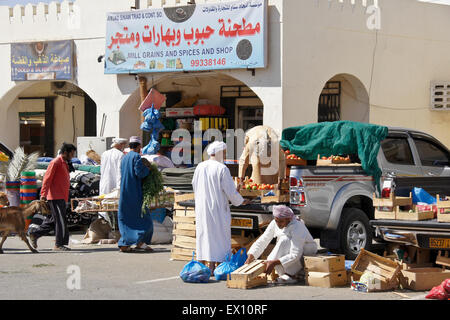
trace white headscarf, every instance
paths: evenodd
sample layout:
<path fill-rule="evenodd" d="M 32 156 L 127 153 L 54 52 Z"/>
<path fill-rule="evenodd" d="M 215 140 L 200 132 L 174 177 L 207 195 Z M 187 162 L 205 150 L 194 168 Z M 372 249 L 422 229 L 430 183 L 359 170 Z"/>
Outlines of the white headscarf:
<path fill-rule="evenodd" d="M 128 140 L 123 138 L 114 138 L 112 141 L 112 143 L 111 148 L 112 148 L 117 145 L 124 144 L 126 144 Z"/>
<path fill-rule="evenodd" d="M 227 146 L 224 142 L 220 141 L 214 141 L 214 142 L 210 144 L 207 150 L 207 152 L 209 156 L 214 155 L 219 152 L 224 150 L 228 147 Z"/>
<path fill-rule="evenodd" d="M 129 143 L 136 143 L 136 142 L 141 144 L 142 142 L 140 137 L 138 136 L 132 136 L 129 141 L 131 142 Z"/>

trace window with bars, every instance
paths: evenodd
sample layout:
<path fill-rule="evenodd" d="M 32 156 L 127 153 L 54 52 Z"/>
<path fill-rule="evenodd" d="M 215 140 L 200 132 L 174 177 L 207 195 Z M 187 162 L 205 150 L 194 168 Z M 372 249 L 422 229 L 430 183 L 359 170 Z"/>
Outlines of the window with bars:
<path fill-rule="evenodd" d="M 450 82 L 432 82 L 431 85 L 431 109 L 434 110 L 450 110 Z"/>
<path fill-rule="evenodd" d="M 319 99 L 318 114 L 318 122 L 326 122 L 339 121 L 341 118 L 341 81 L 328 81 L 323 89 Z"/>

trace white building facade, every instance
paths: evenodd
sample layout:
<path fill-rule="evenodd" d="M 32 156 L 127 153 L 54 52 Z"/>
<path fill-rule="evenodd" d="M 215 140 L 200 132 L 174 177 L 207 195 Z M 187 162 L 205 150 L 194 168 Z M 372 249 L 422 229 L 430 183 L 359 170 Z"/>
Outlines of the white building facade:
<path fill-rule="evenodd" d="M 263 107 L 263 123 L 281 132 L 283 128 L 321 121 L 341 119 L 412 128 L 429 132 L 450 148 L 450 110 L 432 110 L 431 105 L 431 84 L 450 82 L 450 34 L 450 6 L 437 5 L 411 0 L 268 0 L 268 65 L 264 69 L 212 71 L 207 73 L 147 73 L 138 75 L 147 78 L 148 87 L 155 87 L 160 92 L 181 91 L 187 96 L 198 95 L 217 104 L 223 103 L 222 87 L 249 87 L 254 94 L 251 98 L 235 98 L 236 112 L 242 107 Z M 0 141 L 13 148 L 21 144 L 20 112 L 45 108 L 45 97 L 52 97 L 54 110 L 54 150 L 64 141 L 76 143 L 76 137 L 86 135 L 86 107 L 86 95 L 96 104 L 96 135 L 127 137 L 140 134 L 140 113 L 137 109 L 140 103 L 139 84 L 136 74 L 104 75 L 104 60 L 100 59 L 105 52 L 106 12 L 129 11 L 137 5 L 142 9 L 166 6 L 186 5 L 187 0 L 77 0 L 68 2 L 9 7 L 0 5 L 0 68 L 3 72 L 0 78 Z M 11 81 L 11 43 L 16 43 L 58 40 L 72 40 L 74 44 L 75 77 L 67 83 L 66 95 L 55 94 L 56 88 L 50 80 L 36 81 Z M 235 128 L 239 126 L 239 118 L 234 117 Z M 196 4 L 216 1 L 197 0 Z M 67 87 L 75 89 L 71 95 Z"/>

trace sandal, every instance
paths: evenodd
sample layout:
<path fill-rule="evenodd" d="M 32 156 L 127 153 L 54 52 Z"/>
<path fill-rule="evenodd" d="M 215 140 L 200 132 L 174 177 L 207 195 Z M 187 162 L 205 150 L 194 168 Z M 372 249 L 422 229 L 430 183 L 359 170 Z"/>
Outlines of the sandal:
<path fill-rule="evenodd" d="M 128 246 L 121 246 L 123 247 L 119 247 L 119 251 L 123 253 L 132 253 L 136 251 L 132 248 Z"/>
<path fill-rule="evenodd" d="M 54 251 L 71 251 L 71 249 L 65 246 L 56 246 L 58 247 L 54 247 L 53 250 Z"/>
<path fill-rule="evenodd" d="M 146 252 L 150 253 L 155 251 L 149 246 L 145 244 L 144 245 L 140 247 L 136 247 L 135 250 L 137 252 Z"/>

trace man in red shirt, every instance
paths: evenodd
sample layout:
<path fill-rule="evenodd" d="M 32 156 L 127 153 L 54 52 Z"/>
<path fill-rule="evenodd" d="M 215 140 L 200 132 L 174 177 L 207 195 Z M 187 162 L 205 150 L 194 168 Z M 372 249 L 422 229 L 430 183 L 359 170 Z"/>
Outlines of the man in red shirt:
<path fill-rule="evenodd" d="M 30 230 L 29 234 L 32 246 L 37 249 L 37 239 L 42 236 L 46 235 L 54 229 L 56 238 L 54 251 L 68 251 L 71 249 L 67 247 L 69 240 L 69 234 L 66 217 L 66 204 L 68 200 L 70 185 L 69 164 L 71 160 L 75 155 L 76 149 L 74 145 L 64 143 L 61 149 L 58 157 L 52 160 L 45 174 L 42 185 L 41 192 L 41 200 L 47 200 L 52 214 L 46 218 L 42 224 L 38 228 Z"/>

